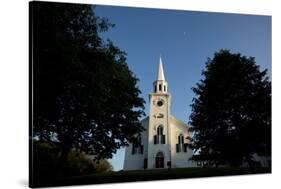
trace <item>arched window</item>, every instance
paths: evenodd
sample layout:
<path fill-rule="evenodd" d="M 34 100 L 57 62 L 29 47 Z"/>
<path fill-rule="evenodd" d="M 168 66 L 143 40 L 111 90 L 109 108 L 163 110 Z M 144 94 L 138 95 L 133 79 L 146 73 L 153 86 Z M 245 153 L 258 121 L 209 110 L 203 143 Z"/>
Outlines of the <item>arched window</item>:
<path fill-rule="evenodd" d="M 161 125 L 160 124 L 157 128 L 157 135 L 163 135 L 163 126 Z"/>
<path fill-rule="evenodd" d="M 178 139 L 178 143 L 176 145 L 176 152 L 178 153 L 183 152 L 187 152 L 187 145 L 188 144 L 184 143 L 184 136 L 181 134 L 179 134 Z"/>
<path fill-rule="evenodd" d="M 163 85 L 159 84 L 159 91 L 162 91 L 162 86 Z"/>
<path fill-rule="evenodd" d="M 166 85 L 162 86 L 164 87 L 164 92 L 166 92 Z"/>
<path fill-rule="evenodd" d="M 154 144 L 160 144 L 158 143 L 162 144 L 165 144 L 165 135 L 162 133 L 164 133 L 163 128 L 164 130 L 163 125 L 159 125 L 157 128 L 157 133 L 158 134 L 154 135 Z"/>
<path fill-rule="evenodd" d="M 143 150 L 142 139 L 141 135 L 138 135 L 135 142 L 132 144 L 132 154 L 143 154 Z"/>
<path fill-rule="evenodd" d="M 184 138 L 182 134 L 181 133 L 178 137 L 178 144 L 184 144 Z"/>

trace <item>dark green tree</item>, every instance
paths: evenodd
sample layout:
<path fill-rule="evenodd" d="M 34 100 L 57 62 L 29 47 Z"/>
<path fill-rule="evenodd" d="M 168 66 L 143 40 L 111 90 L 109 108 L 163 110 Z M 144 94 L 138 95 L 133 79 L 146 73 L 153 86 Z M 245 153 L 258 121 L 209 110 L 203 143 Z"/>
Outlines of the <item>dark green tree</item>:
<path fill-rule="evenodd" d="M 134 135 L 143 130 L 138 119 L 144 114 L 143 109 L 144 100 L 139 97 L 140 91 L 137 86 L 138 80 L 128 67 L 126 61 L 126 54 L 117 47 L 109 40 L 105 41 L 100 37 L 100 32 L 105 32 L 112 26 L 107 19 L 97 17 L 94 13 L 94 7 L 89 5 L 42 2 L 32 2 L 30 6 L 31 18 L 31 31 L 32 83 L 32 100 L 33 116 L 32 120 L 33 128 L 32 137 L 44 142 L 53 141 L 57 143 L 60 150 L 60 161 L 58 165 L 62 166 L 66 159 L 69 152 L 73 149 L 95 155 L 96 159 L 111 158 L 113 153 L 118 149 L 135 140 Z"/>
<path fill-rule="evenodd" d="M 59 156 L 59 150 L 57 146 L 53 142 L 53 144 L 35 141 L 33 147 L 33 157 L 34 155 L 33 169 L 36 182 L 39 183 L 42 181 L 47 180 L 53 177 L 53 176 L 56 171 L 56 166 L 58 162 Z M 94 161 L 87 156 L 83 153 L 78 152 L 72 149 L 68 154 L 65 164 L 66 172 L 67 176 L 83 176 L 81 175 L 100 173 L 113 171 L 112 165 L 107 160 L 103 159 L 98 161 Z"/>
<path fill-rule="evenodd" d="M 271 83 L 267 75 L 267 70 L 261 71 L 254 58 L 243 56 L 240 53 L 234 54 L 227 50 L 222 50 L 214 54 L 213 59 L 208 59 L 205 70 L 202 71 L 203 78 L 193 89 L 195 94 L 192 105 L 192 112 L 190 118 L 191 130 L 194 135 L 191 141 L 191 148 L 197 151 L 193 157 L 196 160 L 208 160 L 213 161 L 217 164 L 228 164 L 232 166 L 238 166 L 245 162 L 252 166 L 253 164 L 253 154 L 267 156 L 271 156 Z"/>

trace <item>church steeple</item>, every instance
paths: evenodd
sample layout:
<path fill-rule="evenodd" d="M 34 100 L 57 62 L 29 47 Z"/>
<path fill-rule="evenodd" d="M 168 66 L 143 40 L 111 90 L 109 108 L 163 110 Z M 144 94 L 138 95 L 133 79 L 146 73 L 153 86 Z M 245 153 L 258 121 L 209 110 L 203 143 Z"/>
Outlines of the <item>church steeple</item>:
<path fill-rule="evenodd" d="M 153 84 L 154 86 L 154 93 L 167 93 L 168 89 L 167 88 L 168 85 L 166 81 L 165 82 L 165 78 L 164 73 L 162 59 L 160 54 L 160 56 L 158 68 L 158 74 L 156 80 L 156 82 L 155 80 Z"/>
<path fill-rule="evenodd" d="M 164 73 L 163 68 L 161 54 L 160 56 L 159 65 L 158 69 L 158 73 L 157 80 L 164 80 L 165 81 Z"/>

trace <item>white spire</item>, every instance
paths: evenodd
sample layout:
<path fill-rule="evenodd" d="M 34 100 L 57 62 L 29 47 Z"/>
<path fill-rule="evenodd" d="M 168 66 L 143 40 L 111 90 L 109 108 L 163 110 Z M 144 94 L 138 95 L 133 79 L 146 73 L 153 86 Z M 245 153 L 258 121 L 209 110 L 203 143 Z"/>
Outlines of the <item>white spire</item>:
<path fill-rule="evenodd" d="M 159 65 L 158 69 L 158 73 L 157 80 L 161 80 L 165 81 L 164 73 L 163 68 L 161 54 L 160 56 Z"/>

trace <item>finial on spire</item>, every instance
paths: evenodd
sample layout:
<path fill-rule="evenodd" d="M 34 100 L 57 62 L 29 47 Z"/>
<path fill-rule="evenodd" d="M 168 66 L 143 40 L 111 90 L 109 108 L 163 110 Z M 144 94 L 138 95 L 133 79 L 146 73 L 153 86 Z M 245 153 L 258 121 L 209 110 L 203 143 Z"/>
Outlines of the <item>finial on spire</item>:
<path fill-rule="evenodd" d="M 158 69 L 158 73 L 157 80 L 164 80 L 165 81 L 164 73 L 163 68 L 161 54 L 160 56 L 159 65 Z"/>

